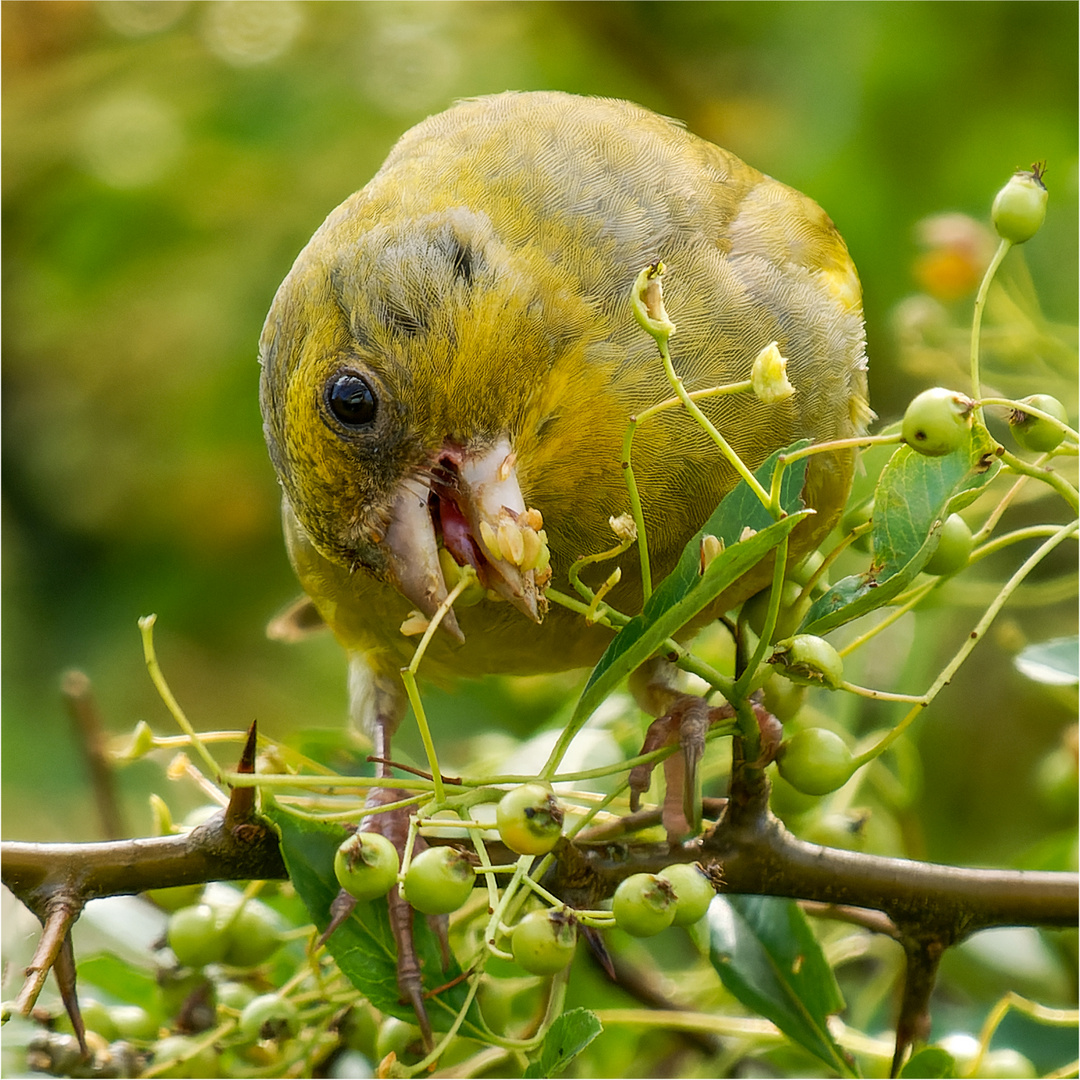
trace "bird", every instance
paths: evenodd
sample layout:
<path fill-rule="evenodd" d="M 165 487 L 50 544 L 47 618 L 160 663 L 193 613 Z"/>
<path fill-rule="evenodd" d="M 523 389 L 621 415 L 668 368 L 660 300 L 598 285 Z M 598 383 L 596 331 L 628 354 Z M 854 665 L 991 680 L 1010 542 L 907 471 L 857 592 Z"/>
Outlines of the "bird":
<path fill-rule="evenodd" d="M 353 716 L 374 738 L 376 760 L 388 761 L 390 739 L 407 708 L 400 670 L 414 656 L 416 634 L 444 603 L 457 567 L 472 566 L 480 585 L 475 603 L 449 611 L 427 648 L 419 673 L 436 681 L 492 674 L 534 674 L 590 666 L 610 645 L 612 630 L 545 600 L 577 558 L 613 548 L 612 521 L 631 509 L 620 455 L 630 419 L 673 395 L 654 342 L 633 319 L 630 293 L 641 269 L 662 261 L 672 363 L 688 392 L 747 379 L 754 358 L 773 343 L 785 359 L 794 395 L 773 404 L 744 393 L 701 400 L 701 408 L 751 468 L 795 440 L 851 440 L 868 423 L 866 345 L 859 277 L 844 241 L 818 203 L 664 117 L 631 102 L 550 91 L 514 91 L 460 101 L 405 132 L 371 180 L 331 212 L 300 253 L 275 296 L 260 339 L 260 398 L 267 448 L 281 487 L 286 548 L 306 596 L 292 624 L 327 624 L 347 651 Z M 666 409 L 636 430 L 633 457 L 653 578 L 661 579 L 739 476 L 694 419 L 682 409 Z M 815 512 L 794 532 L 792 552 L 811 551 L 835 524 L 851 487 L 855 451 L 842 447 L 811 459 L 802 498 Z M 615 559 L 622 577 L 604 599 L 631 615 L 643 604 L 640 559 L 632 548 Z M 760 575 L 722 597 L 712 616 L 768 584 Z"/>

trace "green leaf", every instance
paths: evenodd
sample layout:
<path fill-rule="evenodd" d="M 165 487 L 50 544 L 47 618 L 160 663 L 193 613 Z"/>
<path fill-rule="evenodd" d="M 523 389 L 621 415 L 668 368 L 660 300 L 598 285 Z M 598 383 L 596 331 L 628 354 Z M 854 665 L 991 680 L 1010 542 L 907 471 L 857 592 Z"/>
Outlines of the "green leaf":
<path fill-rule="evenodd" d="M 925 1047 L 913 1055 L 900 1071 L 899 1076 L 903 1078 L 925 1078 L 925 1080 L 954 1080 L 957 1076 L 956 1064 L 952 1056 L 942 1047 Z"/>
<path fill-rule="evenodd" d="M 776 522 L 744 481 L 724 498 L 705 524 L 686 545 L 675 568 L 652 593 L 641 614 L 630 620 L 612 641 L 594 669 L 578 703 L 567 731 L 576 731 L 622 679 L 656 652 L 663 642 L 689 622 L 739 578 L 769 554 L 811 511 L 799 511 L 807 459 L 802 459 L 785 470 L 781 485 L 780 504 L 788 516 Z M 704 535 L 717 536 L 725 548 L 701 573 L 701 546 Z M 758 469 L 756 476 L 767 490 L 770 486 L 779 450 Z M 757 531 L 746 539 L 739 541 L 746 528 Z M 802 442 L 787 448 L 787 453 L 808 444 Z"/>
<path fill-rule="evenodd" d="M 828 1029 L 827 1018 L 845 1005 L 832 971 L 806 919 L 796 902 L 788 898 L 729 894 L 714 899 L 707 916 L 711 961 L 726 988 L 744 1005 L 773 1022 L 788 1037 L 815 1055 L 843 1077 L 857 1076 L 852 1059 L 838 1046 Z"/>
<path fill-rule="evenodd" d="M 941 527 L 948 515 L 969 504 L 999 468 L 993 453 L 997 445 L 981 425 L 973 427 L 968 445 L 940 458 L 923 455 L 906 446 L 899 446 L 880 475 L 875 491 L 872 536 L 873 556 L 867 572 L 842 579 L 812 605 L 801 626 L 801 631 L 819 635 L 887 604 L 913 581 L 937 549 Z"/>
<path fill-rule="evenodd" d="M 402 1002 L 397 983 L 397 956 L 385 898 L 376 901 L 358 902 L 351 916 L 328 939 L 327 948 L 346 977 L 376 1008 L 410 1022 L 417 1021 L 412 1008 Z M 330 922 L 330 906 L 340 890 L 333 868 L 334 853 L 346 834 L 342 826 L 293 816 L 264 795 L 264 813 L 280 835 L 282 854 L 291 880 L 316 926 L 322 931 Z M 452 957 L 449 966 L 443 970 L 440 945 L 424 916 L 416 914 L 413 927 L 415 946 L 427 990 L 453 983 L 449 988 L 427 997 L 429 1017 L 434 1028 L 447 1029 L 464 1004 L 467 992 L 464 982 L 455 982 L 463 972 Z M 466 1021 L 463 1030 L 474 1026 Z"/>
<path fill-rule="evenodd" d="M 539 1057 L 528 1065 L 523 1076 L 527 1078 L 545 1078 L 557 1076 L 566 1069 L 574 1057 L 587 1047 L 603 1029 L 597 1016 L 590 1009 L 578 1008 L 566 1012 L 557 1017 L 545 1036 Z"/>
<path fill-rule="evenodd" d="M 80 988 L 91 986 L 122 1002 L 148 1007 L 148 1003 L 153 1002 L 158 990 L 156 978 L 151 972 L 137 968 L 127 961 L 112 954 L 103 953 L 82 959 L 78 963 L 77 970 Z"/>
<path fill-rule="evenodd" d="M 1020 672 L 1034 681 L 1050 685 L 1076 685 L 1080 679 L 1080 640 L 1075 636 L 1058 638 L 1027 646 L 1015 657 L 1014 662 Z"/>

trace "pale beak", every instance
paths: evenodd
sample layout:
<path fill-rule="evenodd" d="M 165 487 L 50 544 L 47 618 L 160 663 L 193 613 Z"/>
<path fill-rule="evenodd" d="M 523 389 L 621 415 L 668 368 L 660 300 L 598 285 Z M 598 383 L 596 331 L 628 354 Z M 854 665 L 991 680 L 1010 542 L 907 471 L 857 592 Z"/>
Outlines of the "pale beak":
<path fill-rule="evenodd" d="M 529 538 L 523 534 L 530 529 L 535 535 L 539 530 L 527 524 L 527 510 L 516 475 L 514 456 L 505 438 L 483 455 L 464 458 L 459 467 L 458 506 L 469 521 L 471 537 L 478 542 L 488 565 L 485 584 L 537 624 L 542 620 L 536 582 L 535 560 L 528 557 Z"/>
<path fill-rule="evenodd" d="M 383 543 L 388 558 L 390 578 L 396 589 L 430 619 L 449 594 L 439 560 L 440 541 L 460 566 L 472 565 L 482 585 L 511 604 L 533 621 L 539 623 L 547 606 L 536 576 L 545 581 L 550 575 L 546 540 L 539 511 L 527 509 L 516 475 L 514 455 L 506 438 L 479 454 L 448 443 L 432 470 L 435 480 L 406 479 L 400 487 L 391 508 L 391 521 Z M 443 619 L 442 626 L 459 641 L 465 640 L 452 610 Z"/>
<path fill-rule="evenodd" d="M 425 617 L 432 618 L 448 594 L 438 557 L 438 546 L 429 505 L 429 489 L 416 479 L 408 478 L 401 484 L 391 509 L 391 520 L 383 544 L 388 556 L 388 569 L 391 582 L 403 596 L 416 606 Z M 440 623 L 451 635 L 463 643 L 464 637 L 451 608 Z"/>

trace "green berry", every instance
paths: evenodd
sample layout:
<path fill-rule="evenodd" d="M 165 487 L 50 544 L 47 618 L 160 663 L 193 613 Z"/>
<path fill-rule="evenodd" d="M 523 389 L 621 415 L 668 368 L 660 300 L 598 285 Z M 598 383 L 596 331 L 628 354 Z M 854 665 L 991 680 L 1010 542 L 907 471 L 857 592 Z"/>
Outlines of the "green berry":
<path fill-rule="evenodd" d="M 639 937 L 653 936 L 673 924 L 677 903 L 675 891 L 670 882 L 656 875 L 639 873 L 629 876 L 620 883 L 613 897 L 613 912 L 617 925 L 631 935 Z"/>
<path fill-rule="evenodd" d="M 762 687 L 762 702 L 767 711 L 782 723 L 790 722 L 798 715 L 807 700 L 808 690 L 807 685 L 794 683 L 774 670 L 769 675 Z"/>
<path fill-rule="evenodd" d="M 422 1049 L 422 1033 L 418 1027 L 393 1016 L 387 1016 L 380 1025 L 375 1048 L 376 1056 L 380 1061 L 392 1052 L 400 1061 L 412 1052 Z"/>
<path fill-rule="evenodd" d="M 213 988 L 211 982 L 201 970 L 184 967 L 161 966 L 158 972 L 157 978 L 160 1000 L 160 1013 L 166 1017 L 175 1016 L 195 1001 L 210 1001 L 213 996 Z"/>
<path fill-rule="evenodd" d="M 215 989 L 215 994 L 218 1006 L 239 1013 L 257 996 L 256 991 L 247 983 L 230 980 L 218 983 Z"/>
<path fill-rule="evenodd" d="M 156 1076 L 168 1078 L 207 1078 L 221 1075 L 219 1063 L 219 1055 L 212 1045 L 198 1049 L 200 1039 L 177 1035 L 173 1035 L 160 1040 L 154 1047 L 153 1060 Z"/>
<path fill-rule="evenodd" d="M 820 804 L 818 797 L 808 795 L 795 789 L 776 769 L 770 778 L 771 787 L 769 803 L 771 811 L 790 827 L 818 808 Z"/>
<path fill-rule="evenodd" d="M 854 759 L 845 742 L 833 732 L 823 728 L 808 728 L 797 732 L 782 743 L 777 753 L 776 763 L 781 776 L 793 787 L 804 794 L 818 796 L 827 794 L 841 787 L 851 776 L 854 770 Z"/>
<path fill-rule="evenodd" d="M 360 1053 L 369 1059 L 375 1057 L 375 1046 L 378 1033 L 378 1023 L 374 1010 L 364 1002 L 350 1009 L 346 1015 L 337 1022 L 337 1029 L 342 1042 L 349 1050 Z"/>
<path fill-rule="evenodd" d="M 515 961 L 529 973 L 539 975 L 554 974 L 566 968 L 573 958 L 576 944 L 576 930 L 573 918 L 564 912 L 548 909 L 527 913 L 514 928 L 511 941 Z"/>
<path fill-rule="evenodd" d="M 715 895 L 715 888 L 699 863 L 676 863 L 663 869 L 658 876 L 668 881 L 675 891 L 677 899 L 673 925 L 680 926 L 689 926 L 700 920 L 706 913 Z"/>
<path fill-rule="evenodd" d="M 79 997 L 79 1009 L 85 1029 L 95 1033 L 108 1043 L 115 1040 L 119 1033 L 111 1009 L 94 997 Z M 55 1023 L 56 1030 L 67 1032 L 73 1031 L 70 1019 L 64 1010 Z"/>
<path fill-rule="evenodd" d="M 984 1055 L 980 1071 L 980 1076 L 995 1080 L 1027 1080 L 1041 1075 L 1031 1060 L 1015 1049 L 1008 1046 L 990 1050 Z"/>
<path fill-rule="evenodd" d="M 331 1056 L 326 1067 L 327 1072 L 317 1074 L 332 1080 L 351 1080 L 358 1077 L 375 1077 L 374 1066 L 367 1056 L 356 1049 L 345 1048 Z"/>
<path fill-rule="evenodd" d="M 192 906 L 198 903 L 203 893 L 205 886 L 200 883 L 195 884 L 167 887 L 159 889 L 148 890 L 145 896 L 162 910 L 172 913 L 183 907 Z"/>
<path fill-rule="evenodd" d="M 270 959 L 282 944 L 281 927 L 273 910 L 255 900 L 246 900 L 240 910 L 229 916 L 229 922 L 225 929 L 229 944 L 225 951 L 225 963 L 240 968 L 254 967 Z"/>
<path fill-rule="evenodd" d="M 1035 776 L 1037 789 L 1043 803 L 1048 807 L 1059 812 L 1075 813 L 1078 795 L 1078 763 L 1076 745 L 1076 726 L 1066 730 L 1062 743 L 1043 756 L 1037 766 Z"/>
<path fill-rule="evenodd" d="M 866 827 L 869 820 L 869 812 L 854 813 L 827 813 L 801 824 L 797 831 L 799 837 L 810 842 L 827 847 L 858 851 L 865 850 L 867 843 Z"/>
<path fill-rule="evenodd" d="M 789 579 L 784 581 L 781 592 L 781 599 L 774 636 L 785 638 L 801 620 L 809 606 L 809 598 L 796 609 L 796 602 L 801 592 L 800 586 L 796 581 Z M 747 600 L 742 609 L 741 617 L 755 634 L 760 636 L 764 627 L 772 592 L 772 588 L 766 588 Z"/>
<path fill-rule="evenodd" d="M 117 1033 L 117 1037 L 127 1040 L 148 1041 L 155 1039 L 159 1029 L 159 1023 L 152 1014 L 138 1005 L 117 1005 L 109 1008 L 109 1014 Z"/>
<path fill-rule="evenodd" d="M 995 229 L 1002 238 L 1016 244 L 1025 242 L 1036 233 L 1044 221 L 1048 196 L 1047 190 L 1042 180 L 1045 171 L 1041 165 L 1035 164 L 1030 171 L 1018 171 L 996 195 L 992 208 L 992 219 Z"/>
<path fill-rule="evenodd" d="M 275 993 L 271 993 L 257 996 L 245 1006 L 241 1013 L 239 1024 L 240 1031 L 248 1040 L 279 1040 L 296 1034 L 300 1026 L 297 1009 L 291 1000 Z"/>
<path fill-rule="evenodd" d="M 955 451 L 962 445 L 967 435 L 974 403 L 970 398 L 949 389 L 937 387 L 922 392 L 913 399 L 905 412 L 902 425 L 902 437 L 911 448 L 926 456 L 942 456 Z"/>
<path fill-rule="evenodd" d="M 943 523 L 939 533 L 938 545 L 933 554 L 923 568 L 924 572 L 933 575 L 942 576 L 954 573 L 967 565 L 974 543 L 972 532 L 962 517 L 957 514 L 951 514 Z"/>
<path fill-rule="evenodd" d="M 427 914 L 447 914 L 460 908 L 469 897 L 475 882 L 475 874 L 471 863 L 463 853 L 451 847 L 440 846 L 425 849 L 413 858 L 405 875 L 402 892 L 406 900 L 416 909 Z"/>
<path fill-rule="evenodd" d="M 504 795 L 497 806 L 496 819 L 499 832 L 506 846 L 519 854 L 540 855 L 551 851 L 562 835 L 563 811 L 549 788 L 539 783 L 528 783 L 513 789 Z"/>
<path fill-rule="evenodd" d="M 385 895 L 395 883 L 400 865 L 397 851 L 392 842 L 381 834 L 373 832 L 356 832 L 343 841 L 335 854 L 334 869 L 337 879 L 342 888 L 358 900 L 370 900 Z"/>
<path fill-rule="evenodd" d="M 874 500 L 870 499 L 848 509 L 845 513 L 841 521 L 840 529 L 845 535 L 870 522 L 874 511 Z M 853 541 L 852 548 L 866 552 L 870 552 L 872 545 L 872 532 L 868 529 Z"/>
<path fill-rule="evenodd" d="M 1062 429 L 1039 416 L 1017 409 L 1010 414 L 1009 421 L 1012 433 L 1019 446 L 1037 453 L 1045 453 L 1055 450 L 1065 438 Z M 1028 405 L 1060 420 L 1062 424 L 1068 424 L 1068 415 L 1061 401 L 1049 395 L 1037 394 L 1022 399 L 1020 405 Z"/>
<path fill-rule="evenodd" d="M 224 931 L 228 916 L 227 911 L 202 903 L 175 911 L 169 920 L 167 930 L 167 941 L 181 966 L 198 967 L 223 961 L 228 947 L 228 940 Z"/>
<path fill-rule="evenodd" d="M 814 550 L 789 570 L 788 578 L 802 587 L 806 586 L 821 567 L 824 561 L 824 556 L 821 551 Z"/>
<path fill-rule="evenodd" d="M 814 635 L 801 634 L 776 644 L 776 650 L 767 662 L 782 668 L 784 676 L 794 683 L 838 689 L 843 681 L 843 662 L 833 646 L 823 639 Z"/>

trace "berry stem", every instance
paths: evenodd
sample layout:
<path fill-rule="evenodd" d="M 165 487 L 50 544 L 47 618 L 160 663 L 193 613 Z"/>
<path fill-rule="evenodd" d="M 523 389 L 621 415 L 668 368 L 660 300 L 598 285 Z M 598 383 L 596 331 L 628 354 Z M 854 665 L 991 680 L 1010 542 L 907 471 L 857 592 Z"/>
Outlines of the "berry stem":
<path fill-rule="evenodd" d="M 190 741 L 191 745 L 209 769 L 219 786 L 222 782 L 222 770 L 195 731 L 169 687 L 158 662 L 153 641 L 153 630 L 157 616 L 153 614 L 138 619 L 138 624 L 142 638 L 145 662 L 151 679 L 167 709 Z"/>
<path fill-rule="evenodd" d="M 1002 461 L 1014 472 L 1041 480 L 1054 488 L 1068 504 L 1074 513 L 1080 513 L 1080 494 L 1067 480 L 1053 470 L 1038 463 L 1029 463 L 1002 447 L 1000 456 Z"/>
<path fill-rule="evenodd" d="M 1058 531 L 1058 526 L 1048 524 L 1026 527 L 1004 534 L 984 544 L 973 551 L 970 557 L 971 562 L 984 558 L 1013 544 L 1031 539 L 1054 535 Z"/>
<path fill-rule="evenodd" d="M 987 1017 L 979 1037 L 980 1048 L 978 1053 L 967 1070 L 970 1075 L 977 1076 L 994 1034 L 1009 1010 L 1013 1008 L 1037 1022 L 1050 1026 L 1075 1027 L 1078 1020 L 1078 1012 L 1074 1009 L 1058 1009 L 1042 1005 L 1027 999 L 1013 991 L 1008 991 L 993 1007 Z"/>
<path fill-rule="evenodd" d="M 419 730 L 428 760 L 432 778 L 436 805 L 441 805 L 445 797 L 443 782 L 434 744 L 416 681 L 415 674 L 430 642 L 439 625 L 463 591 L 475 581 L 475 571 L 470 567 L 465 567 L 457 583 L 437 609 L 422 637 L 408 666 L 401 669 L 401 675 Z"/>
<path fill-rule="evenodd" d="M 833 440 L 817 443 L 780 455 L 778 463 L 788 466 L 804 458 L 818 454 L 848 449 L 866 449 L 875 445 L 895 444 L 899 445 L 903 441 L 900 431 L 887 434 L 867 435 Z"/>
<path fill-rule="evenodd" d="M 854 652 L 868 641 L 897 621 L 920 603 L 934 589 L 938 587 L 943 579 L 939 578 L 920 587 L 913 591 L 907 600 L 897 605 L 880 621 L 857 638 L 838 650 L 838 654 L 843 658 Z"/>
<path fill-rule="evenodd" d="M 786 568 L 789 537 L 785 536 L 776 550 L 771 589 L 768 607 L 764 625 L 754 652 L 736 681 L 733 690 L 735 702 L 747 698 L 758 670 L 770 646 L 779 615 Z"/>
<path fill-rule="evenodd" d="M 651 579 L 651 569 L 649 564 L 642 506 L 631 462 L 631 452 L 632 442 L 638 426 L 662 412 L 685 404 L 683 398 L 675 396 L 649 407 L 632 418 L 624 437 L 621 465 L 625 473 L 632 514 L 637 527 L 643 589 L 643 600 L 647 601 L 652 592 Z M 726 384 L 685 393 L 685 397 L 694 402 L 708 398 L 750 392 L 752 388 L 750 379 L 738 383 Z"/>
<path fill-rule="evenodd" d="M 862 697 L 878 700 L 909 703 L 923 703 L 923 696 L 896 693 L 878 690 L 843 681 L 837 688 Z"/>
<path fill-rule="evenodd" d="M 622 541 L 614 547 L 599 553 L 580 557 L 572 563 L 568 570 L 568 576 L 572 584 L 579 594 L 592 609 L 602 597 L 580 580 L 580 572 L 584 567 L 615 558 L 627 550 L 634 542 L 633 537 Z M 637 535 L 642 536 L 640 527 Z"/>
<path fill-rule="evenodd" d="M 982 280 L 976 297 L 973 314 L 970 358 L 972 395 L 977 400 L 982 397 L 980 365 L 980 345 L 981 323 L 990 285 L 1003 259 L 1013 245 L 1011 241 L 1002 238 Z M 977 403 L 974 416 L 979 423 L 983 422 L 982 405 Z"/>
<path fill-rule="evenodd" d="M 989 627 L 1009 598 L 1033 569 L 1055 548 L 1067 539 L 1076 535 L 1080 526 L 1080 522 L 1072 521 L 1056 530 L 1014 573 L 1001 589 L 951 660 L 938 675 L 931 686 L 899 723 L 875 745 L 855 759 L 856 768 L 874 759 L 899 738 L 921 712 L 951 680 L 957 671 L 977 644 L 982 641 Z"/>
<path fill-rule="evenodd" d="M 1012 412 L 1021 412 L 1046 421 L 1063 431 L 1066 437 L 1075 441 L 1080 441 L 1080 434 L 1068 425 L 1063 423 L 1059 418 L 1028 403 L 1006 398 L 988 397 L 979 400 L 976 405 L 983 406 L 993 406 L 1005 408 Z"/>
<path fill-rule="evenodd" d="M 657 342 L 668 380 L 686 409 L 698 423 L 710 436 L 730 463 L 766 508 L 771 508 L 770 496 L 740 457 L 693 400 L 683 385 L 682 379 L 676 374 L 666 340 Z"/>

